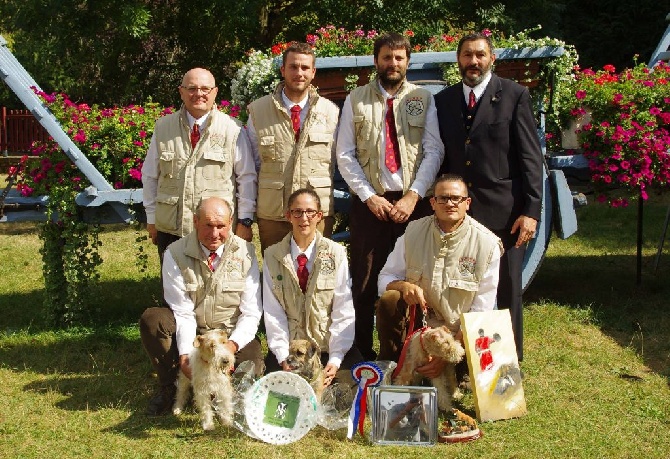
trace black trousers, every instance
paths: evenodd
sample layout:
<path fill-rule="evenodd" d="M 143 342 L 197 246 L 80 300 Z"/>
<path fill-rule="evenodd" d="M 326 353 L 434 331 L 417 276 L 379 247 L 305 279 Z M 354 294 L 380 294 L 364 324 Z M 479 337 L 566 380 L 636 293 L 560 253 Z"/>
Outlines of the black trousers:
<path fill-rule="evenodd" d="M 373 339 L 375 304 L 378 294 L 378 276 L 395 244 L 397 238 L 402 235 L 407 227 L 407 223 L 396 223 L 392 221 L 380 221 L 372 214 L 367 205 L 356 196 L 352 196 L 349 222 L 350 226 L 350 266 L 352 281 L 352 294 L 356 318 L 355 329 L 355 344 L 366 360 L 376 360 L 376 354 L 373 348 Z M 418 202 L 409 220 L 415 220 L 433 213 L 428 199 L 424 198 Z M 388 192 L 383 195 L 391 204 L 397 201 L 402 197 L 402 192 Z"/>
<path fill-rule="evenodd" d="M 522 274 L 523 262 L 526 250 L 525 244 L 518 248 L 514 246 L 518 237 L 518 232 L 514 234 L 509 234 L 509 229 L 493 231 L 503 241 L 504 253 L 500 261 L 500 275 L 497 293 L 497 309 L 509 309 L 518 357 L 519 362 L 523 360 L 523 329 Z"/>

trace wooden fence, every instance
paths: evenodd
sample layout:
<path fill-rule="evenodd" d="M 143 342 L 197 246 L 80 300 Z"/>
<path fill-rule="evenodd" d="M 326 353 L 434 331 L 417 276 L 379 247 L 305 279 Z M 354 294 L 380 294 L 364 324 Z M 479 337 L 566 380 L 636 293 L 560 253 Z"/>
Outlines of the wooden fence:
<path fill-rule="evenodd" d="M 28 110 L 13 110 L 2 107 L 0 118 L 0 152 L 4 155 L 30 154 L 32 141 L 38 140 L 45 141 L 50 137 L 47 132 Z"/>

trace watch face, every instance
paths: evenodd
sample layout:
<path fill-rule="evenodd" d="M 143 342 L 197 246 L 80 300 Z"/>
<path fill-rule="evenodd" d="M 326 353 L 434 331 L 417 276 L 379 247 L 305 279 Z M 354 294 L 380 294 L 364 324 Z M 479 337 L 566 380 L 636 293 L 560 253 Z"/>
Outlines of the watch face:
<path fill-rule="evenodd" d="M 243 218 L 245 219 L 240 219 L 239 222 L 243 225 L 247 227 L 251 227 L 253 222 L 254 221 L 250 218 Z"/>

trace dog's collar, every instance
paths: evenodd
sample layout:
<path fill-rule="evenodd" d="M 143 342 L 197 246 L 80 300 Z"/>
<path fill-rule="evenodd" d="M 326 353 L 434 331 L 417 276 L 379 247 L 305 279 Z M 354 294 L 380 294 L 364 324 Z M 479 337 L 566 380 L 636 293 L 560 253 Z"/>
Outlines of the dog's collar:
<path fill-rule="evenodd" d="M 424 345 L 423 338 L 424 334 L 428 329 L 430 327 L 423 327 L 419 329 L 415 332 L 419 333 L 419 339 L 421 347 L 421 349 L 425 352 L 423 353 L 428 353 L 427 352 Z"/>

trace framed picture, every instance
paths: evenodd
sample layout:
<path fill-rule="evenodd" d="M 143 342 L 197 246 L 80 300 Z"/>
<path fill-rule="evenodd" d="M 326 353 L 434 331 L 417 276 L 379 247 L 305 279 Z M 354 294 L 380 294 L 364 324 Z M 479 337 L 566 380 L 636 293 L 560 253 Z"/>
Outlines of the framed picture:
<path fill-rule="evenodd" d="M 404 445 L 427 446 L 435 444 L 437 435 L 437 390 L 432 387 L 382 385 L 372 389 L 372 423 L 371 442 L 378 445 Z"/>
<path fill-rule="evenodd" d="M 491 421 L 523 416 L 527 413 L 522 381 L 509 310 L 493 310 L 493 311 L 465 313 L 461 315 L 461 321 L 471 384 L 473 392 L 477 417 L 479 421 Z"/>

